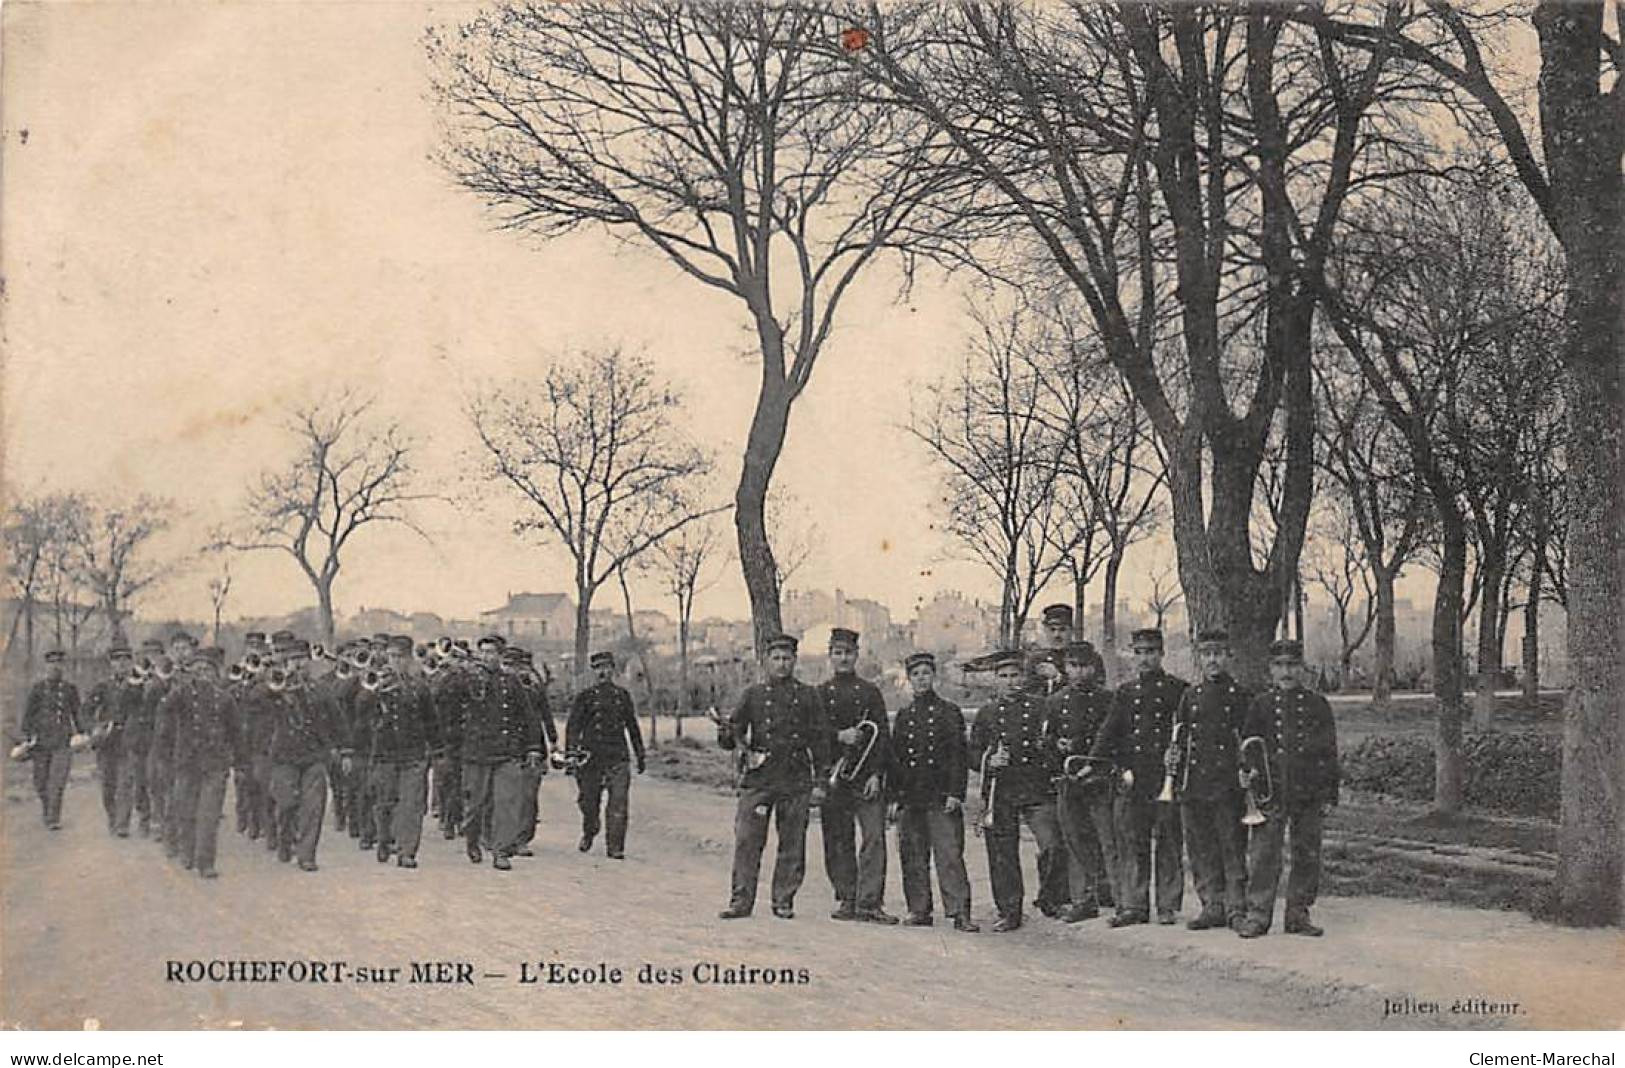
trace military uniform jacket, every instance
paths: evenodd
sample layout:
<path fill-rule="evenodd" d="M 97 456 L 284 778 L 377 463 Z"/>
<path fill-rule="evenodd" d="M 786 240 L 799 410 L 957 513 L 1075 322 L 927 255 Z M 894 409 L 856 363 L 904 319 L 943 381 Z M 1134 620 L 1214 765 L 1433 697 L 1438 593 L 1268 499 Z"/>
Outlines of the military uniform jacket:
<path fill-rule="evenodd" d="M 584 747 L 590 750 L 594 764 L 613 765 L 626 763 L 628 759 L 628 739 L 639 762 L 644 760 L 644 745 L 631 696 L 625 689 L 610 681 L 595 685 L 576 694 L 566 723 L 565 748 Z"/>
<path fill-rule="evenodd" d="M 270 752 L 272 762 L 278 764 L 304 765 L 326 759 L 331 751 L 340 748 L 342 741 L 340 727 L 332 721 L 329 706 L 312 695 L 305 686 L 287 688 L 279 693 L 268 692 L 270 716 L 273 725 Z"/>
<path fill-rule="evenodd" d="M 80 697 L 77 687 L 65 679 L 54 680 L 47 678 L 36 683 L 29 692 L 22 722 L 22 734 L 26 738 L 35 740 L 40 749 L 58 749 L 67 747 L 73 735 L 82 731 Z"/>
<path fill-rule="evenodd" d="M 152 709 L 152 745 L 162 756 L 172 756 L 175 743 L 175 731 L 172 717 L 165 703 L 169 692 L 178 685 L 179 680 L 173 676 L 168 679 L 153 679 L 148 684 L 145 699 Z"/>
<path fill-rule="evenodd" d="M 229 689 L 210 679 L 198 679 L 183 689 L 182 698 L 188 705 L 186 714 L 177 720 L 186 730 L 177 743 L 177 759 L 205 772 L 223 771 L 241 761 L 242 734 L 237 701 Z"/>
<path fill-rule="evenodd" d="M 1268 750 L 1274 798 L 1271 809 L 1337 802 L 1340 785 L 1340 769 L 1334 720 L 1328 701 L 1321 695 L 1302 687 L 1294 689 L 1270 688 L 1254 699 L 1247 709 L 1242 737 L 1263 736 Z"/>
<path fill-rule="evenodd" d="M 108 739 L 116 742 L 122 742 L 131 721 L 140 706 L 141 689 L 138 685 L 130 683 L 127 677 L 104 679 L 95 686 L 87 701 L 85 710 Z"/>
<path fill-rule="evenodd" d="M 1200 681 L 1187 689 L 1181 700 L 1176 722 L 1182 724 L 1180 746 L 1182 761 L 1174 783 L 1180 801 L 1217 801 L 1238 796 L 1237 755 L 1240 733 L 1251 694 L 1226 673 L 1216 679 Z"/>
<path fill-rule="evenodd" d="M 473 673 L 463 740 L 463 760 L 477 763 L 496 763 L 525 757 L 529 753 L 545 753 L 544 731 L 530 699 L 521 683 L 513 675 L 481 666 Z"/>
<path fill-rule="evenodd" d="M 245 683 L 239 695 L 239 717 L 244 736 L 243 746 L 249 761 L 269 757 L 276 725 L 275 706 L 275 697 L 265 685 L 256 680 Z"/>
<path fill-rule="evenodd" d="M 1174 717 L 1187 686 L 1185 681 L 1159 670 L 1139 677 L 1119 687 L 1114 697 L 1111 711 L 1101 728 L 1091 755 L 1108 758 L 1117 768 L 1133 771 L 1134 781 L 1128 792 L 1136 800 L 1151 801 L 1159 794 L 1165 775 L 1164 758 Z"/>
<path fill-rule="evenodd" d="M 520 674 L 516 676 L 527 701 L 529 714 L 537 719 L 540 724 L 546 744 L 549 749 L 556 746 L 558 739 L 556 726 L 551 710 L 545 684 L 531 674 Z"/>
<path fill-rule="evenodd" d="M 742 741 L 749 751 L 768 755 L 763 765 L 746 771 L 742 783 L 747 789 L 759 786 L 805 787 L 811 778 L 821 783 L 828 775 L 828 729 L 825 723 L 823 704 L 814 689 L 792 677 L 784 680 L 772 680 L 748 687 L 720 735 L 719 744 L 730 751 Z"/>
<path fill-rule="evenodd" d="M 1090 755 L 1113 706 L 1113 697 L 1110 691 L 1091 684 L 1086 686 L 1069 684 L 1050 698 L 1047 705 L 1047 739 L 1056 752 L 1056 760 L 1062 764 L 1067 756 Z"/>
<path fill-rule="evenodd" d="M 874 723 L 880 730 L 862 774 L 863 780 L 876 773 L 884 774 L 889 762 L 889 724 L 884 699 L 878 687 L 854 673 L 836 674 L 817 687 L 828 730 L 827 745 L 833 761 L 843 750 L 834 736 L 838 731 L 855 726 L 860 720 Z M 861 788 L 862 780 L 853 784 Z M 862 749 L 855 749 L 855 758 Z"/>
<path fill-rule="evenodd" d="M 159 719 L 166 729 L 165 740 L 166 750 L 177 767 L 189 761 L 191 753 L 191 740 L 192 691 L 198 683 L 189 673 L 172 681 L 159 706 Z"/>
<path fill-rule="evenodd" d="M 1007 766 L 991 773 L 997 776 L 999 800 L 1020 806 L 1039 803 L 1055 797 L 1054 778 L 1060 771 L 1052 749 L 1045 737 L 1046 717 L 1042 700 L 1027 691 L 1002 696 L 979 711 L 970 731 L 970 760 L 979 766 L 986 752 L 996 749 L 1002 739 L 1011 760 Z"/>
<path fill-rule="evenodd" d="M 441 747 L 453 755 L 460 751 L 467 710 L 469 683 L 467 671 L 459 666 L 440 669 L 428 683 Z"/>
<path fill-rule="evenodd" d="M 360 690 L 355 701 L 355 720 L 364 725 L 369 738 L 368 758 L 375 761 L 408 762 L 424 760 L 429 750 L 439 744 L 438 727 L 427 687 L 416 679 L 402 676 L 390 690 Z"/>
<path fill-rule="evenodd" d="M 947 797 L 965 800 L 969 765 L 963 712 L 957 706 L 933 692 L 916 697 L 897 714 L 891 740 L 888 787 L 891 798 L 907 806 L 942 806 Z"/>

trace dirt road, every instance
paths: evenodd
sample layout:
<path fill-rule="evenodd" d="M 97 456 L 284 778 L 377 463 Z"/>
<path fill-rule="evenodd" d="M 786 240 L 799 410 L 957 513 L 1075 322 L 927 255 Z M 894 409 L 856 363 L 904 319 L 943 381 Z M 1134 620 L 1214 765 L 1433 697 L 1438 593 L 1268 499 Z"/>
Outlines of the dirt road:
<path fill-rule="evenodd" d="M 809 838 L 809 875 L 793 921 L 775 920 L 764 907 L 751 919 L 724 924 L 714 917 L 726 896 L 731 801 L 702 788 L 644 778 L 635 783 L 628 860 L 577 853 L 572 783 L 551 775 L 544 786 L 537 854 L 506 874 L 468 864 L 458 844 L 428 837 L 416 872 L 380 864 L 325 827 L 317 874 L 301 873 L 225 828 L 218 881 L 205 882 L 167 862 L 151 840 L 113 840 L 105 831 L 93 782 L 80 772 L 70 787 L 63 830 L 47 834 L 21 776 L 9 776 L 5 808 L 2 1024 L 15 1027 L 190 1028 L 910 1028 L 1334 1028 L 1382 1026 L 1383 1001 L 1368 988 L 1299 981 L 1207 961 L 1178 949 L 1198 937 L 1235 941 L 1233 936 L 1151 927 L 1107 933 L 1100 922 L 1071 927 L 1039 917 L 1012 935 L 986 933 L 989 897 L 981 849 L 972 841 L 968 850 L 982 935 L 831 922 L 816 822 Z M 343 961 L 348 969 L 344 983 L 169 982 L 168 961 Z M 545 981 L 547 964 L 621 968 L 620 983 L 552 984 Z M 466 962 L 473 984 L 411 983 L 412 962 Z M 750 968 L 805 972 L 806 983 L 728 984 L 716 980 Z M 1275 938 L 1300 953 L 1343 953 L 1337 941 Z M 638 982 L 644 963 L 682 976 L 675 986 Z M 396 983 L 358 982 L 362 968 L 399 969 Z M 1405 1027 L 1463 1023 L 1438 1017 L 1389 1022 Z M 894 843 L 889 903 L 900 907 Z"/>

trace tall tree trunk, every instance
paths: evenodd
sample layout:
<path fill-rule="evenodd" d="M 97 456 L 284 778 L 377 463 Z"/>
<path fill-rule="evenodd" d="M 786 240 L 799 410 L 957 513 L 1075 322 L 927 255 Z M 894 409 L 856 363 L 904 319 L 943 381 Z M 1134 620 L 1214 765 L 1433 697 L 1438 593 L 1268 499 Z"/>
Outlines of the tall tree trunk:
<path fill-rule="evenodd" d="M 590 642 L 590 608 L 593 591 L 582 576 L 578 576 L 576 586 L 577 599 L 574 638 L 574 662 L 572 668 L 572 677 L 573 689 L 580 690 L 583 686 L 587 671 Z"/>
<path fill-rule="evenodd" d="M 1524 631 L 1522 642 L 1523 694 L 1533 708 L 1539 692 L 1539 608 L 1542 593 L 1542 569 L 1544 565 L 1541 551 L 1538 547 L 1532 565 L 1523 619 Z"/>
<path fill-rule="evenodd" d="M 690 687 L 689 650 L 690 619 L 688 610 L 684 607 L 680 610 L 679 629 L 679 681 L 680 689 L 675 726 L 675 736 L 680 739 L 683 735 L 683 722 L 685 717 L 693 712 Z"/>
<path fill-rule="evenodd" d="M 1603 28 L 1603 5 L 1542 1 L 1533 14 L 1542 57 L 1539 91 L 1541 127 L 1559 238 L 1566 254 L 1564 363 L 1569 435 L 1566 451 L 1572 584 L 1566 607 L 1570 686 L 1563 735 L 1561 814 L 1556 892 L 1558 917 L 1571 924 L 1620 924 L 1625 893 L 1625 845 L 1620 808 L 1625 788 L 1625 671 L 1621 655 L 1622 575 L 1625 571 L 1625 502 L 1622 498 L 1621 450 L 1625 400 L 1621 377 L 1621 285 L 1625 255 L 1617 100 L 1602 95 L 1599 50 Z"/>
<path fill-rule="evenodd" d="M 1073 633 L 1069 636 L 1069 640 L 1079 640 L 1084 637 L 1086 622 L 1086 580 L 1081 572 L 1075 572 L 1073 576 L 1073 601 L 1074 623 Z"/>
<path fill-rule="evenodd" d="M 335 626 L 332 590 L 333 580 L 331 576 L 317 579 L 315 584 L 318 597 L 318 622 L 321 629 L 323 643 L 330 649 L 334 645 Z"/>
<path fill-rule="evenodd" d="M 1373 568 L 1376 601 L 1375 640 L 1373 664 L 1372 699 L 1375 707 L 1386 708 L 1391 700 L 1395 647 L 1395 577 L 1392 571 L 1382 568 Z"/>
<path fill-rule="evenodd" d="M 1118 583 L 1126 547 L 1113 546 L 1104 568 L 1102 603 L 1102 633 L 1103 659 L 1107 667 L 1108 683 L 1114 681 L 1118 668 L 1116 652 L 1117 644 L 1117 617 L 1116 612 Z"/>
<path fill-rule="evenodd" d="M 1435 788 L 1434 811 L 1451 815 L 1461 809 L 1464 774 L 1462 749 L 1463 687 L 1461 656 L 1461 608 L 1466 567 L 1466 526 L 1452 499 L 1438 502 L 1442 532 L 1441 563 L 1435 595 L 1432 628 L 1433 691 L 1436 703 Z"/>
<path fill-rule="evenodd" d="M 1477 648 L 1478 671 L 1475 685 L 1474 726 L 1480 730 L 1490 729 L 1493 721 L 1495 688 L 1502 668 L 1502 646 L 1500 640 L 1501 590 L 1505 561 L 1505 552 L 1490 549 L 1484 564 L 1480 597 Z"/>
<path fill-rule="evenodd" d="M 736 490 L 734 514 L 741 569 L 751 604 L 755 650 L 760 655 L 768 639 L 781 632 L 780 593 L 777 567 L 765 525 L 766 496 L 786 437 L 792 390 L 784 375 L 784 351 L 782 334 L 770 320 L 758 315 L 758 334 L 762 344 L 763 374 L 754 415 L 748 433 L 739 483 Z"/>
<path fill-rule="evenodd" d="M 637 637 L 632 601 L 624 567 L 617 569 L 617 576 L 622 593 L 628 637 L 644 679 L 645 705 L 650 715 L 649 748 L 658 748 L 658 710 L 655 706 L 654 683 L 646 655 Z"/>

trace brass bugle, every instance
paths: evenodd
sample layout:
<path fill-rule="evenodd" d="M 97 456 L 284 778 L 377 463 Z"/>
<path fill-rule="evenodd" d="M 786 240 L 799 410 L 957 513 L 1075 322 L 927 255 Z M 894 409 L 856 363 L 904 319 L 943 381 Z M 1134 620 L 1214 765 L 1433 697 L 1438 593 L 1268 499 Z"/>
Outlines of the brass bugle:
<path fill-rule="evenodd" d="M 1256 826 L 1265 823 L 1267 818 L 1264 808 L 1273 802 L 1273 784 L 1267 742 L 1260 736 L 1251 736 L 1241 741 L 1238 750 L 1238 759 L 1247 775 L 1247 784 L 1244 796 L 1246 810 L 1240 821 L 1245 825 Z M 1261 790 L 1258 784 L 1260 777 L 1264 782 Z"/>
<path fill-rule="evenodd" d="M 853 726 L 868 738 L 846 747 L 830 772 L 829 783 L 831 787 L 855 782 L 860 778 L 870 757 L 878 743 L 880 732 L 878 725 L 869 720 L 862 720 Z"/>
<path fill-rule="evenodd" d="M 267 680 L 267 686 L 273 692 L 282 692 L 287 686 L 290 674 L 285 668 L 275 667 L 270 670 Z"/>
<path fill-rule="evenodd" d="M 1183 725 L 1182 723 L 1174 723 L 1169 743 L 1164 755 L 1165 777 L 1162 789 L 1155 800 L 1164 803 L 1171 803 L 1175 801 L 1174 780 L 1183 756 L 1179 749 Z M 1188 778 L 1188 765 L 1185 771 Z"/>
<path fill-rule="evenodd" d="M 443 658 L 451 655 L 454 646 L 454 642 L 452 638 L 448 636 L 441 636 L 436 643 L 436 649 Z"/>
<path fill-rule="evenodd" d="M 361 682 L 361 687 L 368 692 L 374 692 L 378 690 L 382 683 L 382 676 L 380 672 L 375 670 L 369 670 L 363 676 Z"/>
<path fill-rule="evenodd" d="M 245 677 L 245 671 L 244 666 L 240 663 L 233 663 L 229 668 L 227 672 L 227 677 L 230 682 L 241 682 Z"/>
<path fill-rule="evenodd" d="M 1080 786 L 1096 786 L 1110 779 L 1111 760 L 1103 757 L 1097 757 L 1081 754 L 1067 756 L 1063 763 L 1063 774 L 1070 781 Z"/>
<path fill-rule="evenodd" d="M 555 769 L 570 772 L 576 771 L 590 763 L 592 751 L 580 746 L 567 749 L 563 751 L 554 751 L 549 753 L 549 762 Z"/>

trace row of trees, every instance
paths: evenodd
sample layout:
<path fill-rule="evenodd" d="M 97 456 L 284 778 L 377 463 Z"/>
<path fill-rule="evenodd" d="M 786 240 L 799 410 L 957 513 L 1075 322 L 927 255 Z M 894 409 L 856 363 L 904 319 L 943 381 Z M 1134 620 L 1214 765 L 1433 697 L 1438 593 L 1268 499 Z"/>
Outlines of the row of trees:
<path fill-rule="evenodd" d="M 1566 720 L 1561 912 L 1574 920 L 1618 919 L 1621 899 L 1621 564 L 1619 302 L 1622 117 L 1619 26 L 1607 32 L 1603 2 L 1556 2 L 1467 13 L 1439 0 L 1372 5 L 1018 4 L 627 4 L 585 1 L 576 4 L 508 3 L 428 42 L 433 79 L 446 127 L 444 163 L 511 228 L 551 235 L 589 226 L 647 245 L 699 282 L 738 297 L 760 340 L 761 380 L 734 505 L 739 553 L 759 637 L 778 627 L 778 585 L 763 522 L 766 496 L 794 403 L 810 379 L 843 295 L 866 268 L 893 254 L 907 271 L 921 258 L 1002 281 L 1057 278 L 1085 311 L 1090 335 L 1147 419 L 1161 449 L 1181 584 L 1197 625 L 1227 624 L 1238 644 L 1240 674 L 1253 680 L 1294 588 L 1316 493 L 1316 374 L 1334 349 L 1316 334 L 1327 323 L 1407 450 L 1439 525 L 1441 602 L 1434 618 L 1443 802 L 1454 794 L 1445 763 L 1459 733 L 1460 590 L 1468 522 L 1493 513 L 1452 486 L 1399 371 L 1430 341 L 1389 320 L 1379 294 L 1399 283 L 1358 251 L 1415 176 L 1448 179 L 1463 140 L 1520 184 L 1563 253 L 1559 362 L 1568 406 L 1565 442 L 1569 647 L 1574 677 Z M 1533 28 L 1540 53 L 1538 148 L 1497 55 L 1522 24 Z M 1499 594 L 1507 564 L 1489 530 L 1483 588 Z"/>

